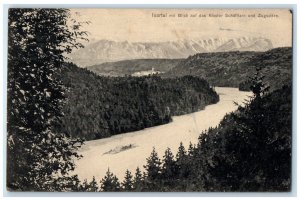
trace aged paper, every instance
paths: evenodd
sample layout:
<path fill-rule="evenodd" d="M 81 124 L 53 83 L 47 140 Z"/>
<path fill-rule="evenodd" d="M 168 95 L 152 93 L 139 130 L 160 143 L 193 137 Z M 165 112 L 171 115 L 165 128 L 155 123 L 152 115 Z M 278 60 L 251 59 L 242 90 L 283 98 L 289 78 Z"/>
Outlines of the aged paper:
<path fill-rule="evenodd" d="M 291 99 L 292 75 L 293 13 L 290 9 L 131 9 L 78 8 L 74 9 L 9 9 L 8 110 L 8 145 L 7 188 L 12 191 L 44 191 L 117 192 L 121 191 L 140 192 L 250 192 L 286 192 L 291 190 L 291 124 L 292 120 Z"/>

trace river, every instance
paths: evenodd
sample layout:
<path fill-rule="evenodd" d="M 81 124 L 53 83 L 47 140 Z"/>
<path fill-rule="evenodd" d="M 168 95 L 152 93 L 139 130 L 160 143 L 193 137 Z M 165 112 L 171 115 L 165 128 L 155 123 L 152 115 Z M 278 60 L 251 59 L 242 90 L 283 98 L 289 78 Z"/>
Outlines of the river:
<path fill-rule="evenodd" d="M 78 174 L 80 180 L 86 179 L 90 181 L 94 175 L 98 182 L 103 178 L 108 168 L 121 180 L 124 178 L 126 169 L 130 170 L 134 174 L 136 168 L 138 167 L 142 169 L 154 146 L 158 154 L 161 159 L 167 147 L 171 148 L 174 155 L 175 155 L 181 141 L 187 149 L 190 142 L 194 144 L 197 143 L 197 140 L 202 131 L 206 130 L 210 127 L 216 127 L 225 115 L 237 109 L 237 107 L 234 102 L 241 104 L 252 94 L 249 92 L 244 92 L 240 91 L 236 88 L 216 87 L 215 89 L 220 97 L 220 101 L 215 104 L 206 106 L 204 110 L 181 116 L 174 116 L 171 123 L 124 134 L 120 134 L 112 137 L 85 142 L 85 145 L 79 150 L 79 154 L 84 155 L 80 160 L 76 161 L 76 166 L 74 174 Z"/>

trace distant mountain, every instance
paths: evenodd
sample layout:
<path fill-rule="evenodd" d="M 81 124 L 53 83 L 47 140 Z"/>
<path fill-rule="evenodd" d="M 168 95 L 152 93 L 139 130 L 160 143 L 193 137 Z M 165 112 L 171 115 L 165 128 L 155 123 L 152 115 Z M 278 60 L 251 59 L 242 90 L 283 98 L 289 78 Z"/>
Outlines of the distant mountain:
<path fill-rule="evenodd" d="M 245 82 L 255 72 L 255 68 L 259 65 L 262 69 L 262 73 L 266 76 L 265 80 L 268 82 L 272 89 L 280 88 L 284 84 L 290 84 L 292 80 L 292 48 L 288 47 L 283 48 L 276 48 L 268 51 L 262 52 L 228 52 L 206 53 L 202 53 L 191 56 L 181 62 L 175 67 L 163 75 L 165 77 L 175 77 L 187 75 L 199 76 L 207 80 L 211 85 L 233 87 L 238 87 Z"/>
<path fill-rule="evenodd" d="M 87 69 L 96 73 L 99 75 L 114 76 L 119 76 L 132 75 L 139 72 L 152 70 L 158 71 L 162 73 L 166 72 L 170 70 L 174 67 L 178 65 L 184 59 L 137 59 L 133 60 L 126 60 L 114 62 L 108 62 L 97 65 L 95 65 L 87 67 Z"/>
<path fill-rule="evenodd" d="M 243 51 L 265 51 L 273 48 L 272 42 L 268 39 L 264 38 L 248 37 L 243 37 L 239 38 L 216 38 L 201 40 L 187 40 L 163 42 L 129 42 L 127 41 L 119 42 L 107 40 L 102 40 L 86 45 L 86 47 L 76 51 L 69 56 L 71 61 L 80 66 L 84 67 L 102 63 L 115 61 L 137 59 L 149 59 L 166 58 L 171 59 L 186 58 L 191 55 L 199 53 L 212 52 Z"/>

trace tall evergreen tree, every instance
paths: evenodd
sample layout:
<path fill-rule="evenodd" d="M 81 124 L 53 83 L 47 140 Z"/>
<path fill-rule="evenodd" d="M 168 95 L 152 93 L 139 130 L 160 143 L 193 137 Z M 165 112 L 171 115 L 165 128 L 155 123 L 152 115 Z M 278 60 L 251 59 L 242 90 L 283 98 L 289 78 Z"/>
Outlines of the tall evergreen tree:
<path fill-rule="evenodd" d="M 184 147 L 182 142 L 180 142 L 180 147 L 179 145 L 178 151 L 176 155 L 176 167 L 178 176 L 182 177 L 180 178 L 186 177 L 188 172 L 187 171 L 187 153 L 185 149 L 185 147 Z"/>
<path fill-rule="evenodd" d="M 161 162 L 156 151 L 155 150 L 154 146 L 153 149 L 149 157 L 146 159 L 147 163 L 144 167 L 146 171 L 147 177 L 147 179 L 151 180 L 151 181 L 159 178 L 161 174 Z"/>
<path fill-rule="evenodd" d="M 261 73 L 262 68 L 259 66 L 257 66 L 256 69 L 256 71 L 253 77 L 250 77 L 249 80 L 251 84 L 250 89 L 253 93 L 254 94 L 254 98 L 261 98 L 261 96 L 265 95 L 268 91 L 270 87 L 266 85 L 266 83 L 264 81 L 265 76 Z"/>
<path fill-rule="evenodd" d="M 7 127 L 8 139 L 8 148 L 7 185 L 10 190 L 21 190 L 52 191 L 54 182 L 58 185 L 58 180 L 63 185 L 66 185 L 67 181 L 61 178 L 68 178 L 68 172 L 74 169 L 73 159 L 80 156 L 75 152 L 82 142 L 81 140 L 72 140 L 63 133 L 57 132 L 55 128 L 61 126 L 60 120 L 63 115 L 62 110 L 65 88 L 60 80 L 56 79 L 55 75 L 61 71 L 65 57 L 64 55 L 71 52 L 73 48 L 79 48 L 83 46 L 77 40 L 79 37 L 81 40 L 86 33 L 80 30 L 81 24 L 71 19 L 69 23 L 70 13 L 67 9 L 14 9 L 9 9 L 8 24 L 8 119 Z M 61 189 L 66 190 L 62 185 Z"/>
<path fill-rule="evenodd" d="M 124 181 L 122 182 L 122 186 L 125 191 L 131 191 L 133 188 L 133 181 L 131 173 L 129 170 L 126 170 Z"/>
<path fill-rule="evenodd" d="M 176 169 L 175 164 L 174 157 L 172 153 L 170 148 L 167 148 L 163 157 L 162 166 L 162 177 L 165 179 L 173 179 Z"/>
<path fill-rule="evenodd" d="M 93 177 L 93 178 L 91 182 L 90 182 L 88 186 L 88 190 L 86 191 L 93 192 L 97 192 L 99 188 L 96 180 L 94 176 Z"/>
<path fill-rule="evenodd" d="M 188 154 L 186 154 L 190 157 L 192 157 L 194 153 L 193 153 L 195 149 L 194 145 L 190 142 L 188 150 Z"/>
<path fill-rule="evenodd" d="M 208 134 L 203 135 L 199 148 L 203 158 L 201 165 L 205 167 L 203 175 L 206 190 L 237 191 L 272 191 L 278 189 L 286 191 L 290 188 L 290 169 L 291 116 L 291 91 L 290 87 L 284 87 L 279 91 L 275 91 L 269 94 L 259 67 L 253 78 L 252 87 L 253 97 L 235 112 L 225 117 L 218 128 L 210 130 Z"/>
<path fill-rule="evenodd" d="M 135 173 L 135 176 L 133 180 L 133 189 L 137 191 L 140 191 L 142 187 L 143 180 L 142 176 L 142 172 L 140 170 L 138 166 Z"/>
<path fill-rule="evenodd" d="M 187 153 L 185 149 L 185 147 L 184 147 L 182 142 L 180 142 L 180 144 L 178 148 L 177 154 L 176 155 L 176 159 L 177 161 L 182 159 L 186 157 Z"/>
<path fill-rule="evenodd" d="M 257 67 L 254 76 L 250 79 L 252 84 L 250 88 L 254 96 L 246 103 L 244 107 L 240 107 L 240 113 L 233 115 L 234 119 L 237 123 L 237 134 L 240 136 L 235 140 L 241 144 L 239 145 L 231 147 L 234 149 L 241 149 L 240 153 L 237 152 L 235 157 L 237 160 L 236 166 L 240 166 L 246 169 L 248 171 L 244 171 L 243 176 L 239 175 L 237 177 L 244 177 L 243 181 L 246 181 L 240 187 L 244 188 L 246 185 L 250 188 L 256 188 L 259 182 L 260 184 L 264 174 L 261 170 L 263 169 L 260 166 L 265 163 L 263 156 L 268 152 L 267 148 L 269 128 L 269 124 L 266 117 L 270 115 L 265 106 L 264 105 L 263 97 L 268 93 L 269 88 L 264 81 L 264 75 L 262 75 L 260 67 Z M 241 145 L 244 148 L 240 148 Z"/>
<path fill-rule="evenodd" d="M 101 185 L 101 190 L 105 191 L 106 192 L 115 192 L 120 191 L 120 189 L 121 187 L 117 177 L 112 173 L 111 173 L 109 169 L 108 170 L 104 178 L 100 181 Z"/>
<path fill-rule="evenodd" d="M 87 192 L 89 187 L 89 182 L 88 184 L 87 179 L 84 179 L 83 183 L 82 184 L 81 186 L 80 184 L 80 188 L 79 191 L 82 192 Z"/>

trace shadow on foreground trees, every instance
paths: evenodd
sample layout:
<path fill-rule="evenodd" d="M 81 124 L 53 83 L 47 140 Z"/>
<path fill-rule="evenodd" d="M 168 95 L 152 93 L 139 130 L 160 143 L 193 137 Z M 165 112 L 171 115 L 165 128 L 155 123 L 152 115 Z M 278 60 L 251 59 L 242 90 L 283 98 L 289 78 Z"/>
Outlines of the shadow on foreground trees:
<path fill-rule="evenodd" d="M 254 95 L 250 101 L 245 103 L 245 106 L 240 106 L 237 111 L 226 116 L 222 121 L 218 127 L 200 135 L 199 146 L 196 150 L 198 162 L 196 168 L 202 171 L 196 171 L 194 175 L 204 182 L 204 186 L 207 191 L 289 191 L 291 182 L 291 123 L 292 119 L 291 96 L 291 86 L 284 86 L 280 89 L 269 93 L 263 81 L 263 76 L 260 75 L 260 70 L 258 67 L 251 88 Z"/>
<path fill-rule="evenodd" d="M 68 172 L 74 169 L 73 159 L 81 157 L 75 152 L 82 143 L 82 140 L 75 138 L 71 139 L 63 133 L 55 131 L 54 127 L 61 124 L 62 110 L 62 106 L 65 100 L 65 88 L 61 81 L 53 75 L 60 72 L 65 59 L 64 55 L 71 52 L 73 48 L 78 48 L 82 47 L 81 43 L 77 40 L 84 39 L 86 32 L 80 30 L 81 24 L 73 20 L 69 22 L 70 16 L 69 10 L 65 9 L 24 9 L 10 8 L 8 18 L 8 104 L 7 135 L 8 139 L 7 146 L 7 186 L 8 190 L 17 191 L 38 191 L 71 190 L 66 186 L 75 184 L 78 178 L 68 176 Z"/>

